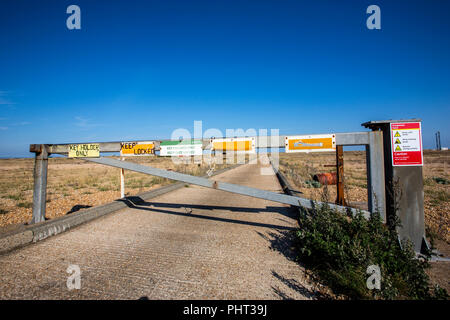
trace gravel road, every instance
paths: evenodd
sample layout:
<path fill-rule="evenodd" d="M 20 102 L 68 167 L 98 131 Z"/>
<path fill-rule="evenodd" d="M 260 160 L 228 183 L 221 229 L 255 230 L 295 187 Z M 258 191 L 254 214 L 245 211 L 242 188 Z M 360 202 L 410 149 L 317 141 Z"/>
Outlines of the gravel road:
<path fill-rule="evenodd" d="M 189 186 L 155 198 L 148 202 L 119 211 L 62 234 L 50 238 L 0 257 L 0 299 L 137 299 L 145 297 L 149 299 L 310 299 L 315 297 L 311 287 L 305 279 L 304 270 L 296 262 L 285 235 L 296 226 L 295 213 L 288 207 L 277 203 L 195 186 Z M 277 192 L 282 192 L 275 175 L 260 175 L 261 164 L 247 164 L 214 177 L 219 181 L 235 183 Z M 81 288 L 68 290 L 67 283 L 69 265 L 77 265 L 81 272 Z"/>

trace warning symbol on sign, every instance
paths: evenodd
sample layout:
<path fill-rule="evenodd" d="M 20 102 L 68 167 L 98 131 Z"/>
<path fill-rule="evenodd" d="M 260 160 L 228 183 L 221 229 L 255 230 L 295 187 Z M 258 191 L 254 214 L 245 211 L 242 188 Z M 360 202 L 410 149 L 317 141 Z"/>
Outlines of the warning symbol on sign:
<path fill-rule="evenodd" d="M 395 149 L 395 151 L 402 151 L 400 147 L 400 146 L 397 145 Z"/>
<path fill-rule="evenodd" d="M 395 137 L 400 137 L 400 132 L 399 134 L 398 130 L 394 136 Z"/>
<path fill-rule="evenodd" d="M 397 138 L 395 142 L 395 144 L 401 144 L 401 141 Z"/>

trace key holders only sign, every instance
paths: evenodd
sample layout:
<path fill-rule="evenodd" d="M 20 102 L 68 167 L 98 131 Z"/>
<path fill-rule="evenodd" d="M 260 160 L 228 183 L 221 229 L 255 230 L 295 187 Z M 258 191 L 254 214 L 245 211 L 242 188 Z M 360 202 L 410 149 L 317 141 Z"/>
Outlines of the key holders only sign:
<path fill-rule="evenodd" d="M 423 150 L 422 146 L 421 123 L 419 122 L 405 122 L 401 123 L 390 123 L 392 166 L 423 166 Z"/>
<path fill-rule="evenodd" d="M 73 145 L 69 145 L 69 149 L 68 156 L 69 158 L 90 157 L 100 157 L 100 145 L 98 144 L 71 144 Z"/>

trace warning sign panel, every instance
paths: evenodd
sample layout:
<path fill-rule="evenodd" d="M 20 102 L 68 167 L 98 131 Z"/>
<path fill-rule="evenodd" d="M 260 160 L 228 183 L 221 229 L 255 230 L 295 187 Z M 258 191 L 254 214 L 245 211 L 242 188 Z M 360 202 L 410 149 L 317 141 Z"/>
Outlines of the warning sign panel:
<path fill-rule="evenodd" d="M 155 146 L 154 142 L 122 142 L 121 144 L 121 148 L 120 155 L 123 156 L 145 156 L 154 155 L 155 147 Z"/>
<path fill-rule="evenodd" d="M 422 147 L 421 122 L 405 122 L 403 123 L 391 123 L 391 139 L 392 161 L 392 166 L 423 166 L 423 151 Z"/>
<path fill-rule="evenodd" d="M 335 135 L 333 134 L 323 134 L 319 135 L 315 135 L 293 136 L 289 136 L 285 137 L 285 152 L 319 152 L 334 151 L 336 150 Z"/>

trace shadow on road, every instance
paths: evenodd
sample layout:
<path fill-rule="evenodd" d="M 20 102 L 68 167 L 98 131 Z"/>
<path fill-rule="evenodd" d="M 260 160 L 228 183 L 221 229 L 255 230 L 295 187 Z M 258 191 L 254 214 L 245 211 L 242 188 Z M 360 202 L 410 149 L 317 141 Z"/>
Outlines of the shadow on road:
<path fill-rule="evenodd" d="M 289 207 L 273 207 L 269 206 L 264 208 L 250 208 L 240 207 L 218 206 L 183 204 L 148 202 L 139 197 L 126 197 L 128 198 L 116 200 L 126 203 L 128 207 L 136 209 L 182 216 L 217 221 L 240 224 L 284 230 L 294 230 L 294 228 L 280 225 L 262 223 L 233 219 L 196 214 L 192 213 L 192 209 L 209 210 L 227 210 L 237 212 L 255 213 L 270 212 L 276 212 L 282 215 L 294 218 L 292 211 Z M 158 208 L 179 209 L 185 208 L 186 213 Z M 186 210 L 190 208 L 190 211 Z"/>
<path fill-rule="evenodd" d="M 297 279 L 289 279 L 282 276 L 276 272 L 272 270 L 272 275 L 282 283 L 289 288 L 293 290 L 310 299 L 312 298 L 316 298 L 317 294 L 314 291 L 307 288 L 296 280 Z M 273 291 L 281 298 L 285 300 L 294 299 L 281 290 L 276 288 L 272 287 Z"/>
<path fill-rule="evenodd" d="M 264 234 L 258 231 L 255 231 L 258 235 L 264 239 L 269 242 L 269 245 L 272 250 L 275 250 L 283 254 L 288 260 L 292 261 L 296 261 L 297 254 L 296 253 L 293 244 L 295 237 L 295 229 L 289 229 L 291 230 L 286 230 L 274 232 L 271 232 Z"/>
<path fill-rule="evenodd" d="M 82 209 L 90 208 L 93 206 L 89 205 L 80 205 L 76 204 L 78 205 L 73 206 L 70 211 L 69 211 L 66 213 L 67 215 L 78 211 Z"/>

